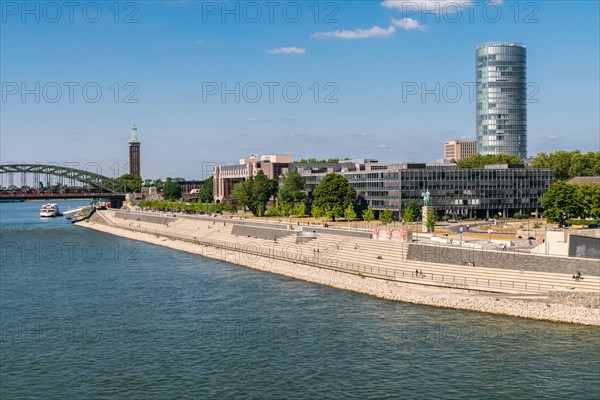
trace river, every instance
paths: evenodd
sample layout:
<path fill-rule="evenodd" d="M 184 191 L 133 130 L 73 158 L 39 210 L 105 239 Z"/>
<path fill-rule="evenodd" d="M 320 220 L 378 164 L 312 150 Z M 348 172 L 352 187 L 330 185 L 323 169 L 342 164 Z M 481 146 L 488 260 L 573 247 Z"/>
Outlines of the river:
<path fill-rule="evenodd" d="M 38 217 L 41 202 L 0 203 L 1 253 L 0 286 L 0 397 L 5 398 L 127 398 L 131 399 L 196 398 L 351 398 L 472 399 L 524 398 L 591 399 L 600 397 L 600 337 L 598 328 L 521 319 L 393 302 L 291 279 L 78 227 L 61 218 L 43 220 Z M 61 211 L 86 202 L 61 202 Z"/>

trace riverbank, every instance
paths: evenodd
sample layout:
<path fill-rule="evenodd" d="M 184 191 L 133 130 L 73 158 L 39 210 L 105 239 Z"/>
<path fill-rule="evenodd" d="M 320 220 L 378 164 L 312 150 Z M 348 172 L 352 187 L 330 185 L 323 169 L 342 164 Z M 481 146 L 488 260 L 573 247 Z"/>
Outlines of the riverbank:
<path fill-rule="evenodd" d="M 505 295 L 499 295 L 436 287 L 427 287 L 398 282 L 394 282 L 320 268 L 254 254 L 250 257 L 240 251 L 224 250 L 202 244 L 169 238 L 156 234 L 151 234 L 135 231 L 135 227 L 125 229 L 93 221 L 76 223 L 77 226 L 88 228 L 122 237 L 145 242 L 244 266 L 258 270 L 277 274 L 314 283 L 373 296 L 383 299 L 447 308 L 558 322 L 600 326 L 600 309 L 562 304 L 549 303 L 538 298 L 531 302 L 525 298 L 517 298 Z"/>

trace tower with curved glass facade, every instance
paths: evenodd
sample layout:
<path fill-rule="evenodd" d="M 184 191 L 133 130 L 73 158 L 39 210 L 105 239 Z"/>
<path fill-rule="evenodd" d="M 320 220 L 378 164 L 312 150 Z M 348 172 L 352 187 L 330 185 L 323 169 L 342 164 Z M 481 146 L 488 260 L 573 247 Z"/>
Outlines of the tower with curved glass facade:
<path fill-rule="evenodd" d="M 476 112 L 477 122 L 476 132 L 477 136 L 477 153 L 482 154 L 496 154 L 505 153 L 518 156 L 524 159 L 527 157 L 527 119 L 526 106 L 527 94 L 526 59 L 526 48 L 524 44 L 510 43 L 486 43 L 477 47 L 476 52 L 477 90 L 477 108 Z"/>

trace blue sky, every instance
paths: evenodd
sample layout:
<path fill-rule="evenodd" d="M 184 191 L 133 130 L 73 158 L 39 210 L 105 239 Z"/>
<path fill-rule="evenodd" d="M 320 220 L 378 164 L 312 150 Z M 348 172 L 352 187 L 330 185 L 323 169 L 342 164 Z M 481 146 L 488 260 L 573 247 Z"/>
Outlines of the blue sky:
<path fill-rule="evenodd" d="M 512 41 L 528 45 L 528 74 L 531 101 L 528 107 L 528 154 L 565 149 L 596 150 L 600 149 L 599 102 L 599 3 L 595 1 L 421 1 L 413 2 L 380 0 L 327 2 L 250 2 L 152 1 L 134 2 L 82 2 L 70 9 L 61 2 L 2 2 L 0 71 L 2 80 L 0 161 L 52 163 L 80 166 L 96 163 L 107 176 L 119 175 L 127 169 L 127 141 L 132 123 L 136 123 L 142 144 L 142 175 L 146 178 L 180 176 L 190 179 L 202 178 L 210 163 L 230 163 L 250 154 L 292 154 L 294 158 L 329 157 L 375 158 L 384 161 L 433 161 L 442 158 L 442 145 L 445 140 L 475 137 L 475 105 L 468 93 L 475 79 L 475 46 L 486 41 Z M 408 90 L 417 87 L 425 89 L 426 94 Z"/>

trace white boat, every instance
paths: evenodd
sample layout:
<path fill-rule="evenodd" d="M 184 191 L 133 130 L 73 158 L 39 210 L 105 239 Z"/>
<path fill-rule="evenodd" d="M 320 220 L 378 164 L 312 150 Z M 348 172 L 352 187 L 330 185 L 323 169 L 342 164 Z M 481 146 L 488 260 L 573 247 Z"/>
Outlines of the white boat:
<path fill-rule="evenodd" d="M 46 204 L 41 207 L 40 212 L 40 217 L 45 217 L 43 218 L 51 217 L 62 216 L 62 214 L 59 209 L 58 205 L 54 203 L 50 204 Z"/>

